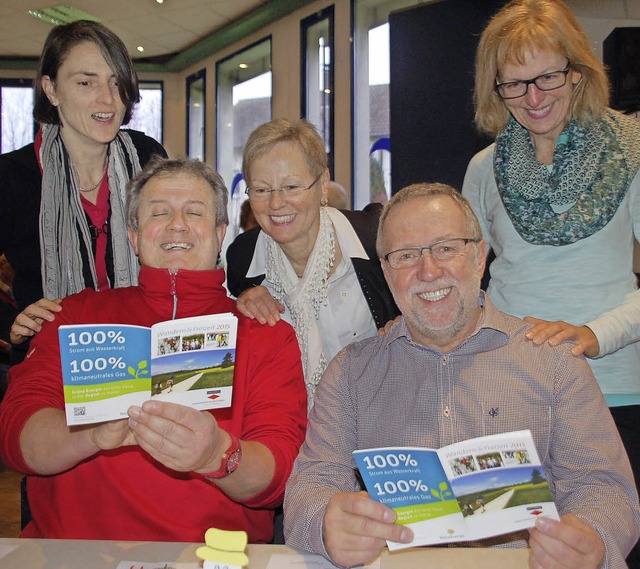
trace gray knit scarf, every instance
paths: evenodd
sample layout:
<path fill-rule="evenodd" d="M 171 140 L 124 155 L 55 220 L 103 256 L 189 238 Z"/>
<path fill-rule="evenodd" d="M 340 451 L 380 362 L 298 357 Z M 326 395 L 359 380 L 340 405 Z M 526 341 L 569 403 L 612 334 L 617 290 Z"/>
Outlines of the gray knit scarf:
<path fill-rule="evenodd" d="M 95 262 L 92 251 L 92 240 L 85 212 L 81 204 L 77 175 L 72 166 L 57 125 L 43 125 L 40 157 L 43 173 L 40 214 L 39 218 L 40 232 L 41 268 L 44 297 L 49 299 L 62 298 L 90 287 L 97 289 L 97 279 Z M 121 130 L 109 146 L 108 159 L 108 182 L 110 198 L 109 236 L 113 250 L 114 282 L 109 284 L 114 288 L 137 284 L 138 264 L 137 259 L 128 241 L 125 210 L 125 190 L 129 179 L 141 169 L 136 150 L 130 136 Z M 85 282 L 81 250 L 84 245 L 92 281 Z"/>

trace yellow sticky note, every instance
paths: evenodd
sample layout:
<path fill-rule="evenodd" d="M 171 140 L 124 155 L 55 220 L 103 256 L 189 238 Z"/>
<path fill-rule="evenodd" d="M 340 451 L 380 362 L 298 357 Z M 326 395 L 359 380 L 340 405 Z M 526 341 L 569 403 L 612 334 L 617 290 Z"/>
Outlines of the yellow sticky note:
<path fill-rule="evenodd" d="M 234 552 L 242 552 L 246 548 L 248 541 L 248 537 L 245 531 L 230 531 L 213 528 L 209 528 L 205 534 L 205 543 L 210 547 L 219 550 Z"/>

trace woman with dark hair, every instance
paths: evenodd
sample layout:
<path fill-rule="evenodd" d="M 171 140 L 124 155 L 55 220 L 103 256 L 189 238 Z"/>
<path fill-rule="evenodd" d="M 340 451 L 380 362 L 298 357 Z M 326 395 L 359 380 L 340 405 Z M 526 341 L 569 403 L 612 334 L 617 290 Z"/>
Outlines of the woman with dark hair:
<path fill-rule="evenodd" d="M 34 119 L 41 124 L 34 143 L 0 157 L 0 175 L 3 201 L 0 210 L 0 248 L 15 270 L 14 295 L 20 312 L 12 328 L 11 340 L 16 345 L 38 331 L 43 319 L 51 320 L 59 308 L 56 300 L 89 287 L 97 290 L 137 284 L 138 261 L 128 243 L 124 208 L 126 184 L 154 154 L 167 156 L 161 144 L 139 132 L 120 130 L 130 120 L 134 104 L 139 101 L 138 80 L 126 47 L 118 37 L 101 24 L 90 21 L 77 21 L 56 27 L 49 33 L 44 46 L 35 83 Z"/>
<path fill-rule="evenodd" d="M 533 324 L 527 335 L 535 344 L 574 341 L 573 354 L 586 356 L 608 404 L 630 458 L 637 482 L 640 478 L 640 295 L 632 267 L 634 240 L 640 237 L 640 121 L 607 108 L 609 89 L 605 68 L 593 52 L 590 42 L 572 11 L 560 0 L 512 0 L 493 17 L 481 36 L 476 57 L 475 96 L 476 125 L 484 132 L 496 137 L 496 141 L 470 161 L 462 190 L 480 220 L 485 240 L 497 256 L 490 266 L 489 296 L 498 308 L 521 317 Z M 633 568 L 640 566 L 637 549 L 628 561 Z"/>

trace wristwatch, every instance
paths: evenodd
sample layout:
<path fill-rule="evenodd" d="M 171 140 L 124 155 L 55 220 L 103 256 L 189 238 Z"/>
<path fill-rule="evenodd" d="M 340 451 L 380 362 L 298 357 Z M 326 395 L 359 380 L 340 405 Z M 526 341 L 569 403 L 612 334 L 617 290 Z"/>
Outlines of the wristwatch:
<path fill-rule="evenodd" d="M 242 451 L 239 439 L 231 433 L 228 433 L 231 439 L 231 443 L 227 450 L 222 454 L 221 459 L 220 467 L 215 471 L 203 473 L 201 475 L 207 478 L 214 479 L 221 479 L 226 477 L 235 471 L 238 467 L 242 458 Z"/>

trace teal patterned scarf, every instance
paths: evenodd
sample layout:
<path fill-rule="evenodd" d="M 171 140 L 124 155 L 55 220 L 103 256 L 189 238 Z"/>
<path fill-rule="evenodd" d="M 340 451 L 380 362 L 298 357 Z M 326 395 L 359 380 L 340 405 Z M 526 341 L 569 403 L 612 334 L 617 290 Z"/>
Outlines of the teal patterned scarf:
<path fill-rule="evenodd" d="M 615 214 L 640 166 L 640 121 L 607 109 L 602 118 L 585 127 L 573 119 L 556 140 L 552 169 L 537 161 L 528 131 L 511 117 L 506 127 L 497 137 L 494 155 L 494 172 L 499 192 L 506 210 L 515 228 L 522 238 L 532 244 L 559 246 L 570 244 L 594 234 L 605 226 Z M 561 213 L 556 213 L 552 206 L 571 206 Z"/>

